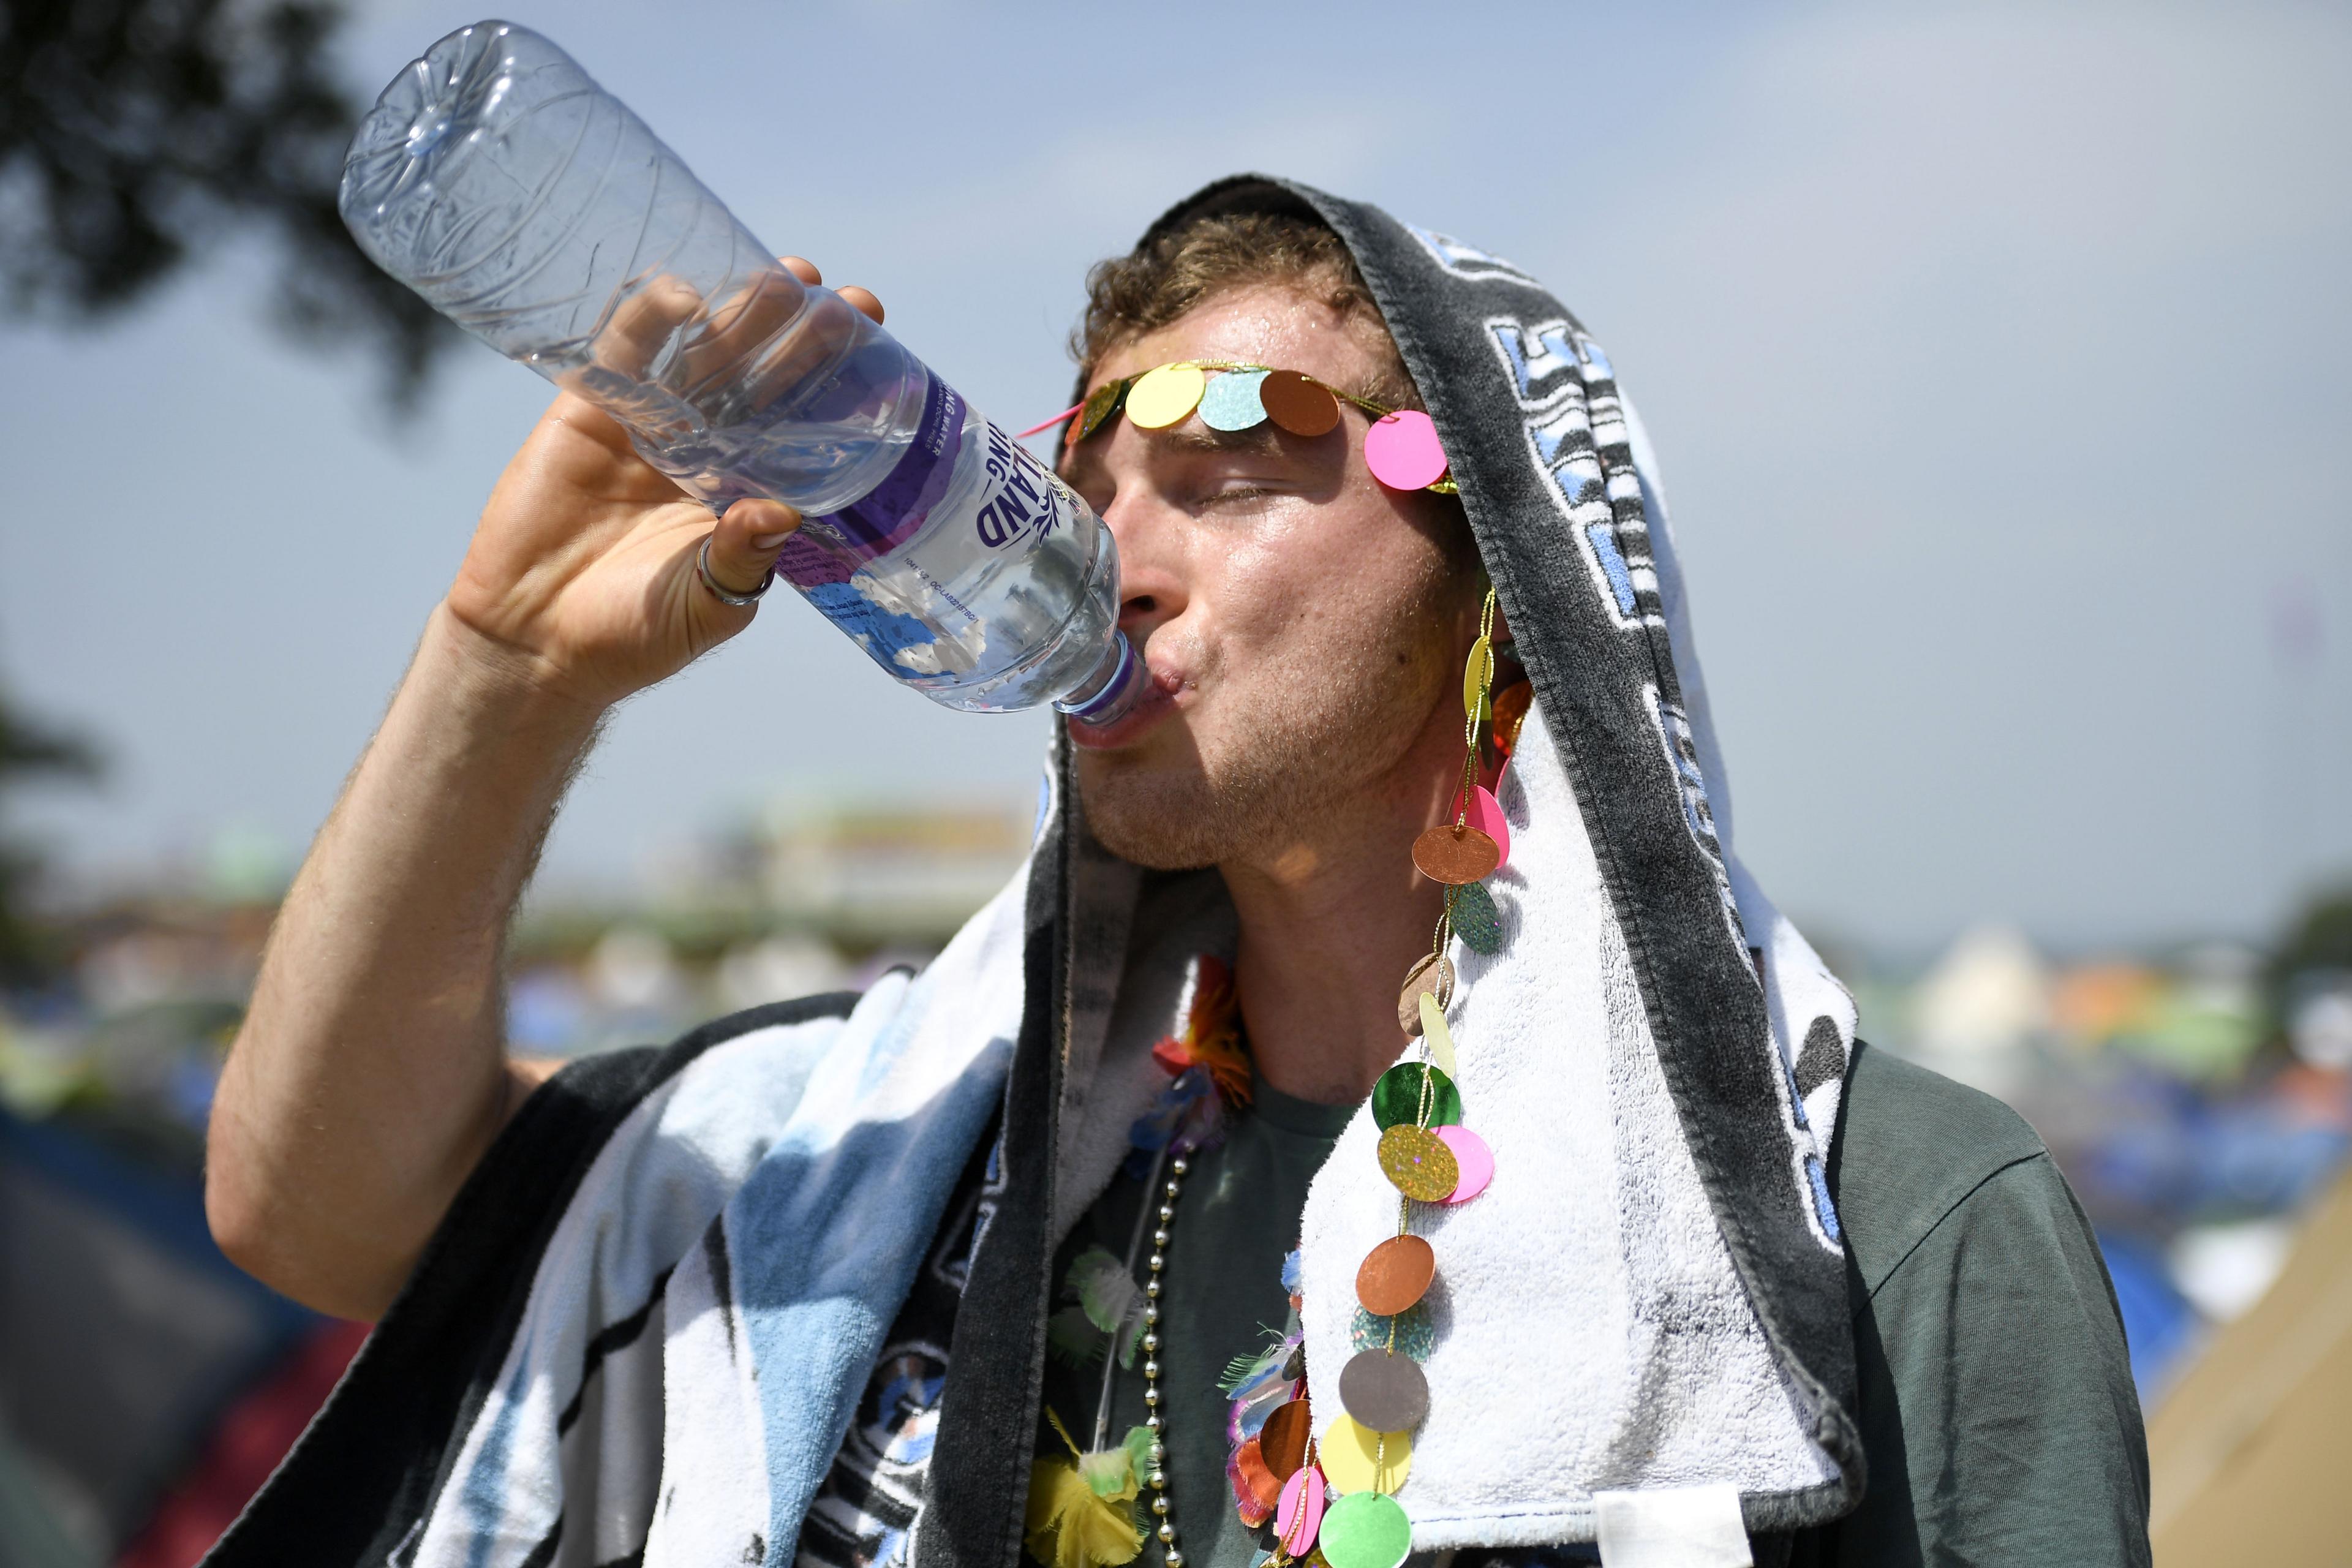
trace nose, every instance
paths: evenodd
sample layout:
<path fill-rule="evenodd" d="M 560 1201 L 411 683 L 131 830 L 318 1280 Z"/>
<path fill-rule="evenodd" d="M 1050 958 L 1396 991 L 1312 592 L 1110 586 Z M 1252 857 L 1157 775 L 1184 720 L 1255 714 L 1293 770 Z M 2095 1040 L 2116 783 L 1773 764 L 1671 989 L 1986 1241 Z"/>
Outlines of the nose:
<path fill-rule="evenodd" d="M 1168 506 L 1141 487 L 1122 487 L 1102 516 L 1118 546 L 1119 564 L 1119 627 L 1139 648 L 1145 646 L 1152 631 L 1181 616 L 1188 601 L 1179 521 Z"/>

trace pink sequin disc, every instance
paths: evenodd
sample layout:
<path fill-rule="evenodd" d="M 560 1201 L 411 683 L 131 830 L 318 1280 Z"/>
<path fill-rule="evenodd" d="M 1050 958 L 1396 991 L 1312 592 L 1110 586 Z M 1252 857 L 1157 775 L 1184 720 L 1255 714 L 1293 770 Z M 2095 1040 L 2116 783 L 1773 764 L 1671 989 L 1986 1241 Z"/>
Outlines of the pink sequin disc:
<path fill-rule="evenodd" d="M 1432 1129 L 1454 1154 L 1460 1174 L 1454 1191 L 1442 1202 L 1458 1205 L 1475 1197 L 1488 1185 L 1496 1171 L 1492 1152 L 1477 1134 L 1460 1125 L 1448 1125 Z"/>
<path fill-rule="evenodd" d="M 1326 1484 L 1318 1467 L 1309 1466 L 1295 1472 L 1284 1486 L 1277 1507 L 1276 1521 L 1277 1535 L 1288 1555 L 1301 1559 L 1313 1548 L 1325 1510 Z"/>
<path fill-rule="evenodd" d="M 1370 425 L 1363 442 L 1367 464 L 1375 479 L 1389 488 L 1401 490 L 1421 489 L 1434 482 L 1447 471 L 1448 463 L 1430 416 L 1418 411 L 1405 410 L 1383 416 Z"/>
<path fill-rule="evenodd" d="M 1466 814 L 1466 826 L 1485 833 L 1496 845 L 1498 853 L 1497 868 L 1508 863 L 1511 848 L 1509 829 L 1503 812 L 1495 795 L 1484 786 L 1475 786 Z"/>

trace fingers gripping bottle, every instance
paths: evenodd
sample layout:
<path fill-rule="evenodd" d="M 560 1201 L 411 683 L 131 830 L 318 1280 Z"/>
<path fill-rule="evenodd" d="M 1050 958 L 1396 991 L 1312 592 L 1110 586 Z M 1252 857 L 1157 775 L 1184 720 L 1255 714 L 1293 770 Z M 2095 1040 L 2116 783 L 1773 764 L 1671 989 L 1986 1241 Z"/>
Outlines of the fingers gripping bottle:
<path fill-rule="evenodd" d="M 1117 559 L 1112 535 L 1076 494 L 880 328 L 829 290 L 800 284 L 645 125 L 557 47 L 530 29 L 491 20 L 449 34 L 387 86 L 353 141 L 341 180 L 340 211 L 365 253 L 453 321 L 504 353 L 614 416 L 646 459 L 718 511 L 747 495 L 777 499 L 804 513 L 777 572 L 894 677 L 947 706 L 971 710 L 1013 710 L 1048 701 L 1079 719 L 1103 724 L 1129 709 L 1148 677 L 1117 624 Z"/>

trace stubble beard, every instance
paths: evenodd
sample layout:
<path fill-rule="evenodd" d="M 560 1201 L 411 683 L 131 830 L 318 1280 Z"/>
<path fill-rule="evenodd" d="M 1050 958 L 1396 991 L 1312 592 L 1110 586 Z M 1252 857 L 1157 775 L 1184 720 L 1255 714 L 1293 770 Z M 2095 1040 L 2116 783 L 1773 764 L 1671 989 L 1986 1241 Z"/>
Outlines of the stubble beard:
<path fill-rule="evenodd" d="M 1113 854 L 1149 869 L 1173 870 L 1274 858 L 1297 845 L 1339 838 L 1383 796 L 1390 776 L 1420 739 L 1443 685 L 1444 658 L 1434 629 L 1430 635 L 1397 638 L 1298 679 L 1254 679 L 1246 689 L 1228 689 L 1221 722 L 1179 762 L 1155 764 L 1114 753 L 1079 753 L 1077 779 L 1084 816 L 1095 837 Z"/>

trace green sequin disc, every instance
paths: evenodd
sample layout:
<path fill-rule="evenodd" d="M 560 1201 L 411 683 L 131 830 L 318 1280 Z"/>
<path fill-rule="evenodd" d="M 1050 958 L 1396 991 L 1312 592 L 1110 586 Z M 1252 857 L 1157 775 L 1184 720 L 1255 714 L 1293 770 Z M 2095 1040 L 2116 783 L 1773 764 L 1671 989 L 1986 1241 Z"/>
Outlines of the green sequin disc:
<path fill-rule="evenodd" d="M 1349 1329 L 1350 1347 L 1356 1351 L 1389 1348 L 1391 1323 L 1395 1330 L 1394 1349 L 1417 1362 L 1425 1362 L 1433 1346 L 1433 1327 L 1426 1304 L 1418 1304 L 1392 1317 L 1375 1315 L 1360 1306 L 1354 1309 Z"/>
<path fill-rule="evenodd" d="M 1130 377 L 1104 384 L 1086 399 L 1078 416 L 1072 426 L 1069 438 L 1073 443 L 1091 436 L 1122 403 L 1134 379 Z"/>
<path fill-rule="evenodd" d="M 1403 1507 L 1393 1498 L 1370 1489 L 1347 1494 L 1331 1504 L 1324 1516 L 1318 1534 L 1320 1551 L 1332 1568 L 1399 1568 L 1412 1550 L 1412 1525 Z"/>
<path fill-rule="evenodd" d="M 1441 1070 L 1418 1062 L 1402 1062 L 1386 1070 L 1377 1081 L 1371 1098 L 1376 1125 L 1384 1130 L 1395 1125 L 1419 1125 L 1423 1072 L 1429 1074 L 1433 1085 L 1433 1102 L 1427 1126 L 1460 1125 L 1465 1116 L 1461 1095 L 1450 1078 Z"/>
<path fill-rule="evenodd" d="M 1482 883 L 1473 882 L 1453 889 L 1449 906 L 1454 931 L 1473 952 L 1490 956 L 1499 950 L 1502 941 L 1501 915 L 1492 895 Z"/>

